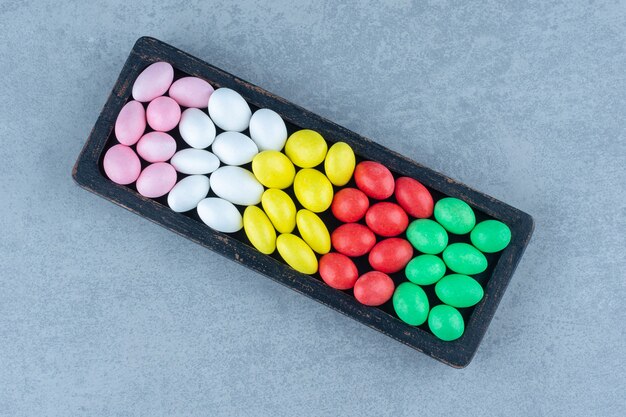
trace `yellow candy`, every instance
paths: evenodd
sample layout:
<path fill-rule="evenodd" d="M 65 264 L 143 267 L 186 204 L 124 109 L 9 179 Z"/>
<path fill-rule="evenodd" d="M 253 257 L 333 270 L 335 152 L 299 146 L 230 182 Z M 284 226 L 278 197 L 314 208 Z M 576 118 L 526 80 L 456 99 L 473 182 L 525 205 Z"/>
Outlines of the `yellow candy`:
<path fill-rule="evenodd" d="M 333 197 L 333 189 L 332 185 L 326 176 L 319 171 L 312 169 L 302 169 L 296 175 L 294 181 L 294 192 L 298 200 L 304 208 L 317 213 L 327 210 L 331 205 Z"/>
<path fill-rule="evenodd" d="M 316 252 L 320 254 L 325 254 L 329 252 L 331 247 L 331 242 L 330 235 L 326 226 L 319 216 L 308 210 L 302 209 L 297 212 L 296 219 L 298 230 L 304 241 Z"/>
<path fill-rule="evenodd" d="M 327 153 L 324 165 L 325 171 L 326 174 L 331 183 L 337 186 L 344 186 L 351 178 L 355 168 L 355 155 L 351 147 L 347 144 L 343 142 L 338 142 L 331 146 Z"/>
<path fill-rule="evenodd" d="M 261 201 L 263 209 L 276 229 L 280 233 L 291 233 L 295 227 L 296 223 L 296 208 L 294 203 L 290 197 L 284 191 L 276 189 L 268 189 L 263 193 Z"/>
<path fill-rule="evenodd" d="M 267 150 L 256 155 L 252 161 L 252 171 L 260 183 L 269 188 L 274 188 L 283 189 L 289 187 L 293 182 L 295 174 L 295 168 L 291 161 L 282 152 L 271 150 Z"/>
<path fill-rule="evenodd" d="M 273 225 L 265 213 L 258 206 L 248 206 L 245 210 L 243 216 L 243 226 L 246 234 L 253 246 L 263 254 L 269 254 L 273 253 L 276 247 L 276 233 Z"/>
<path fill-rule="evenodd" d="M 294 133 L 288 138 L 284 149 L 285 153 L 294 164 L 302 168 L 312 168 L 322 163 L 326 155 L 328 147 L 323 137 L 318 133 L 312 130 L 304 129 Z"/>
<path fill-rule="evenodd" d="M 311 248 L 300 238 L 292 234 L 282 234 L 278 236 L 276 244 L 278 251 L 281 256 L 285 261 L 289 265 L 294 269 L 305 274 L 313 274 L 317 272 L 318 266 L 317 258 Z"/>

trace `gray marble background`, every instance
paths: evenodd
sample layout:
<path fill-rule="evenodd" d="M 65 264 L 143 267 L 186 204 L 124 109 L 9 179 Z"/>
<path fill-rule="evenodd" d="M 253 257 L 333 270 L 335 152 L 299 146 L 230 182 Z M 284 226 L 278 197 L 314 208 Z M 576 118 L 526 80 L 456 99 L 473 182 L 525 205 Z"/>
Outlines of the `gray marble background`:
<path fill-rule="evenodd" d="M 626 5 L 623 1 L 497 1 L 485 2 L 445 1 L 297 2 L 125 1 L 76 2 L 0 0 L 0 139 L 0 416 L 475 416 L 625 416 L 626 182 Z M 77 187 L 69 174 L 135 39 L 152 35 L 534 215 L 536 233 L 471 366 L 456 371 Z"/>

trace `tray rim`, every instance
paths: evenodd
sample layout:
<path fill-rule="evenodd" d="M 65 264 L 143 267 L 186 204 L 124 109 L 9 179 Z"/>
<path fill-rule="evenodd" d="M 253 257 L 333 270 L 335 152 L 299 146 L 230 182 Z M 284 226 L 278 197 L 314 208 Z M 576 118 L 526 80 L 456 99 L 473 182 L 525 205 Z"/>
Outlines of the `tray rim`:
<path fill-rule="evenodd" d="M 468 365 L 476 353 L 534 230 L 534 220 L 530 215 L 408 158 L 377 143 L 324 118 L 157 39 L 143 36 L 136 41 L 104 106 L 72 170 L 72 176 L 79 186 L 197 243 L 272 279 L 439 361 L 456 368 L 462 368 Z M 502 253 L 485 287 L 485 296 L 475 308 L 466 324 L 464 336 L 452 342 L 443 342 L 424 330 L 408 325 L 382 310 L 361 305 L 350 295 L 331 288 L 315 277 L 299 273 L 276 259 L 263 255 L 239 240 L 211 229 L 196 220 L 172 211 L 158 202 L 144 197 L 126 187 L 114 183 L 102 175 L 98 165 L 102 152 L 113 129 L 116 116 L 131 94 L 132 83 L 143 68 L 156 61 L 166 61 L 185 73 L 210 80 L 213 86 L 234 88 L 248 101 L 257 106 L 270 108 L 295 125 L 320 131 L 326 137 L 338 137 L 351 145 L 357 154 L 365 158 L 383 162 L 394 171 L 417 179 L 424 184 L 449 196 L 461 198 L 485 213 L 506 223 L 512 231 L 512 241 Z"/>

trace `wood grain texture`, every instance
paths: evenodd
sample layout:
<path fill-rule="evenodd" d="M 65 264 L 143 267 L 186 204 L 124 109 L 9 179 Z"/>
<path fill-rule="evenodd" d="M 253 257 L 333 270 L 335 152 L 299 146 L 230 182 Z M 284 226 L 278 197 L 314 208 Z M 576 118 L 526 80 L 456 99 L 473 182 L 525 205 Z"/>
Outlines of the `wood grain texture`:
<path fill-rule="evenodd" d="M 409 346 L 453 367 L 465 367 L 474 356 L 507 286 L 533 232 L 534 222 L 528 214 L 419 164 L 374 142 L 190 55 L 153 38 L 143 37 L 135 44 L 107 101 L 73 169 L 72 176 L 80 186 L 228 258 L 240 263 L 271 278 Z M 214 231 L 192 217 L 176 213 L 160 202 L 143 197 L 128 187 L 115 184 L 103 176 L 99 163 L 103 153 L 111 139 L 116 117 L 123 105 L 128 101 L 134 80 L 145 67 L 156 61 L 169 61 L 179 72 L 209 80 L 214 87 L 228 87 L 237 91 L 253 106 L 270 108 L 280 114 L 286 122 L 294 126 L 316 130 L 327 138 L 339 138 L 351 146 L 359 158 L 377 161 L 386 165 L 394 174 L 415 178 L 439 195 L 460 198 L 467 202 L 485 218 L 494 218 L 507 224 L 513 233 L 510 245 L 493 259 L 493 264 L 483 282 L 485 297 L 467 314 L 465 334 L 453 342 L 442 342 L 422 327 L 409 326 L 384 309 L 364 306 L 357 302 L 351 294 L 330 288 L 317 277 L 298 273 L 276 258 L 261 254 L 240 239 Z"/>

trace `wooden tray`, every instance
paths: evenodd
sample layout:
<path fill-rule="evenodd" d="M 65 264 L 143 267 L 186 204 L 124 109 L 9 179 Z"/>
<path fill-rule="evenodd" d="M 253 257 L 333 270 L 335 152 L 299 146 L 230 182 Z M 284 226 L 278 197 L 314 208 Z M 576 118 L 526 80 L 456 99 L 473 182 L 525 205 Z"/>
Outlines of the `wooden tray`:
<path fill-rule="evenodd" d="M 222 255 L 269 277 L 407 345 L 453 367 L 464 367 L 471 361 L 482 339 L 533 231 L 534 223 L 531 217 L 523 212 L 434 171 L 353 132 L 306 110 L 167 44 L 149 37 L 142 37 L 136 42 L 106 103 L 73 169 L 72 176 L 80 186 Z M 453 342 L 441 341 L 430 333 L 426 325 L 415 327 L 406 324 L 397 318 L 390 303 L 378 308 L 360 305 L 350 292 L 338 291 L 327 286 L 318 275 L 311 276 L 298 273 L 274 256 L 263 255 L 247 243 L 244 233 L 229 235 L 214 231 L 202 223 L 196 214 L 179 214 L 168 208 L 164 198 L 153 200 L 139 195 L 132 186 L 123 186 L 114 183 L 104 176 L 101 163 L 103 152 L 115 143 L 114 126 L 117 115 L 130 96 L 134 80 L 145 67 L 156 61 L 170 62 L 176 70 L 176 77 L 187 74 L 205 79 L 215 87 L 229 87 L 240 93 L 253 107 L 267 107 L 279 113 L 287 124 L 289 132 L 302 128 L 315 129 L 331 142 L 341 140 L 352 146 L 359 160 L 366 159 L 381 162 L 395 174 L 415 178 L 430 189 L 435 199 L 445 196 L 457 197 L 469 203 L 477 213 L 477 221 L 489 218 L 500 220 L 510 227 L 512 234 L 511 244 L 499 254 L 486 254 L 490 265 L 486 272 L 476 277 L 483 286 L 485 294 L 481 302 L 473 308 L 461 310 L 466 323 L 465 334 Z M 320 214 L 325 221 L 333 223 L 332 215 L 327 212 Z M 406 280 L 401 272 L 392 276 L 397 283 Z M 424 288 L 432 301 L 432 288 Z M 451 242 L 462 240 L 451 235 Z"/>

